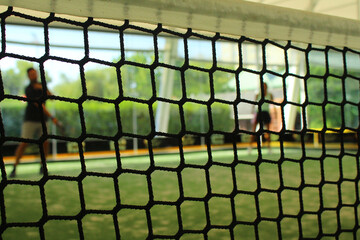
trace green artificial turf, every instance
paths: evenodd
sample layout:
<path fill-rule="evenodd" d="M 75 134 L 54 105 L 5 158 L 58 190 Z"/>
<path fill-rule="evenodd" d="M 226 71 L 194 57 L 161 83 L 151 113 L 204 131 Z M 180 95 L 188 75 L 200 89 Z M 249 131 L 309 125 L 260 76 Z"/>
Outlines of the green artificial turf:
<path fill-rule="evenodd" d="M 270 155 L 265 148 L 260 159 L 257 150 L 253 149 L 251 155 L 244 149 L 236 151 L 238 160 L 234 161 L 234 150 L 211 151 L 211 159 L 205 149 L 201 151 L 184 154 L 184 165 L 179 154 L 159 154 L 154 156 L 154 169 L 148 156 L 123 157 L 118 164 L 115 158 L 107 159 L 85 160 L 86 171 L 111 174 L 105 177 L 87 175 L 80 182 L 75 179 L 63 180 L 47 180 L 44 186 L 46 206 L 42 206 L 40 191 L 40 184 L 34 185 L 14 183 L 6 185 L 3 191 L 7 223 L 36 223 L 43 217 L 45 208 L 47 216 L 78 216 L 81 210 L 80 190 L 82 190 L 86 209 L 90 212 L 78 220 L 60 220 L 52 218 L 44 224 L 45 239 L 80 239 L 78 228 L 82 228 L 85 239 L 116 239 L 114 219 L 116 219 L 122 239 L 147 239 L 150 230 L 155 235 L 176 235 L 181 227 L 186 233 L 181 235 L 181 239 L 203 239 L 205 234 L 211 239 L 231 239 L 229 228 L 233 229 L 235 239 L 276 239 L 281 235 L 283 239 L 315 238 L 320 234 L 338 234 L 341 239 L 352 238 L 352 233 L 346 233 L 355 228 L 358 197 L 356 195 L 358 172 L 358 159 L 352 156 L 319 158 L 323 155 L 320 150 L 307 150 L 303 157 L 301 149 L 285 149 L 282 158 L 279 150 L 274 149 Z M 50 162 L 47 165 L 50 175 L 77 177 L 82 172 L 80 161 Z M 39 227 L 19 227 L 15 224 L 7 228 L 2 234 L 2 239 L 40 239 Z M 19 165 L 16 179 L 37 182 L 43 177 L 39 173 L 39 163 Z M 119 163 L 124 170 L 119 176 L 111 175 L 118 167 Z M 120 203 L 116 201 L 116 189 L 119 190 Z M 106 210 L 109 214 L 98 214 L 96 210 Z M 113 217 L 110 211 L 119 205 Z M 8 165 L 6 169 L 9 173 L 12 167 Z M 147 222 L 150 215 L 151 225 Z M 178 199 L 187 198 L 183 202 Z"/>

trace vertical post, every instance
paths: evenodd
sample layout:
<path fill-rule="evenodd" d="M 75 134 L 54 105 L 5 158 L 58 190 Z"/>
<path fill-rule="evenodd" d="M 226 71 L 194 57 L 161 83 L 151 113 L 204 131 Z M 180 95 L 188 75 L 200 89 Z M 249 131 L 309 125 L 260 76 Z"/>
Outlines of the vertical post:
<path fill-rule="evenodd" d="M 135 104 L 133 102 L 132 121 L 134 135 L 138 133 L 137 118 L 137 113 Z M 138 95 L 135 90 L 137 85 L 136 82 L 134 82 L 130 84 L 131 93 L 132 92 L 134 97 L 137 97 Z M 133 151 L 136 153 L 138 150 L 138 140 L 137 138 L 133 138 Z"/>
<path fill-rule="evenodd" d="M 291 77 L 292 79 L 291 83 L 287 86 L 286 85 L 287 97 L 291 102 L 299 102 L 299 100 L 303 98 L 303 94 L 300 93 L 304 91 L 300 85 L 300 79 L 293 77 Z M 293 105 L 287 105 L 289 106 L 285 106 L 285 121 L 286 129 L 293 130 L 295 129 L 296 114 L 297 114 L 296 110 L 297 108 Z M 297 75 L 302 75 L 304 71 L 304 60 L 301 56 L 297 54 L 296 59 L 296 65 L 295 63 L 296 71 Z"/>
<path fill-rule="evenodd" d="M 203 132 L 204 132 L 204 112 L 202 108 L 200 111 L 200 131 Z M 203 146 L 205 145 L 205 139 L 202 135 L 200 138 L 200 145 Z"/>
<path fill-rule="evenodd" d="M 261 53 L 259 44 L 256 44 L 255 63 L 258 68 L 260 65 L 260 59 L 262 59 L 261 55 L 260 57 L 260 53 Z M 259 128 L 260 128 L 262 123 L 258 123 L 255 129 L 256 129 L 257 132 Z M 259 84 L 257 88 L 258 89 L 260 90 L 259 93 L 260 94 L 261 94 L 261 82 L 259 82 Z M 263 136 L 260 136 L 260 147 L 262 147 L 262 140 Z M 257 113 L 259 110 L 258 106 L 255 110 Z M 254 100 L 257 101 L 257 99 Z M 261 70 L 260 68 L 259 70 Z"/>
<path fill-rule="evenodd" d="M 53 138 L 52 141 L 52 160 L 56 160 L 57 152 L 57 140 Z M 56 126 L 53 122 L 51 125 L 51 133 L 54 135 L 56 135 Z M 55 116 L 55 111 L 54 107 L 52 107 L 51 112 L 52 112 L 52 116 Z"/>
<path fill-rule="evenodd" d="M 170 105 L 164 102 L 159 101 L 157 107 L 155 119 L 155 123 L 156 131 L 161 132 L 168 132 L 168 127 L 170 116 Z M 173 91 L 174 74 L 167 68 L 163 68 L 163 71 L 161 75 L 159 90 L 158 96 L 165 98 L 170 99 Z M 176 60 L 177 54 L 178 39 L 166 38 L 165 46 L 164 61 L 165 62 L 171 65 L 174 65 Z"/>
<path fill-rule="evenodd" d="M 136 113 L 137 115 L 136 108 L 135 104 L 133 104 L 133 114 L 132 118 L 133 126 L 133 131 L 136 135 L 137 133 L 137 118 Z M 137 138 L 133 138 L 133 151 L 136 152 L 137 152 L 138 148 L 138 140 Z"/>

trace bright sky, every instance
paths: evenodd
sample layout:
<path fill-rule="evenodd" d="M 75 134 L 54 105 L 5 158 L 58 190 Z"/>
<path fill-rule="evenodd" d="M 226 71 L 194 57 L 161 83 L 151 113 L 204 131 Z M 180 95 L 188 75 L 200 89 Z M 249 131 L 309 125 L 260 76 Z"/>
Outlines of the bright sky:
<path fill-rule="evenodd" d="M 35 27 L 11 25 L 7 25 L 6 32 L 7 48 L 5 52 L 39 58 L 45 54 L 43 28 L 39 27 Z M 78 30 L 61 29 L 57 28 L 49 28 L 50 55 L 75 60 L 81 60 L 84 56 L 84 40 L 82 31 Z M 89 35 L 90 57 L 112 62 L 112 60 L 120 57 L 120 46 L 119 35 L 115 33 L 89 31 Z M 45 62 L 45 67 L 50 76 L 54 80 L 54 84 L 59 81 L 60 73 L 65 74 L 71 79 L 78 79 L 79 69 L 77 64 L 64 63 L 57 61 L 49 60 Z M 127 48 L 153 49 L 152 37 L 133 35 L 126 35 L 125 42 Z M 6 58 L 1 61 L 1 69 L 7 69 L 15 67 L 16 58 Z M 23 42 L 27 43 L 40 44 L 40 46 L 17 44 L 13 42 Z M 165 40 L 159 39 L 159 48 L 163 48 Z M 69 47 L 54 47 L 60 45 Z M 100 67 L 97 64 L 92 66 Z M 105 48 L 100 50 L 97 48 Z"/>
<path fill-rule="evenodd" d="M 6 52 L 38 58 L 45 54 L 44 43 L 44 31 L 42 27 L 11 25 L 6 25 L 6 33 L 7 47 Z M 81 60 L 84 56 L 84 39 L 82 29 L 71 29 L 49 28 L 50 55 L 68 59 Z M 90 51 L 90 57 L 108 61 L 116 60 L 120 55 L 120 45 L 119 34 L 115 33 L 94 31 L 89 31 L 88 36 Z M 70 79 L 79 79 L 79 69 L 78 65 L 51 60 L 45 62 L 45 69 L 53 81 L 50 85 L 50 89 L 54 85 L 60 81 L 60 75 L 64 74 Z M 212 48 L 211 41 L 204 41 L 197 39 L 189 39 L 188 44 L 190 61 L 193 59 L 206 59 L 212 62 Z M 150 50 L 154 49 L 153 37 L 143 35 L 125 34 L 124 39 L 125 48 L 129 49 Z M 217 60 L 233 61 L 237 63 L 239 58 L 236 43 L 217 43 L 216 48 Z M 258 77 L 253 74 L 247 74 L 245 73 L 241 75 L 246 77 L 246 88 L 258 88 Z M 1 70 L 14 68 L 16 59 L 10 58 L 5 58 L 0 61 Z M 244 61 L 254 61 L 254 46 L 249 46 L 245 52 L 243 52 Z M 178 57 L 184 57 L 184 45 L 182 40 L 178 41 Z M 158 46 L 161 51 L 165 46 L 165 38 L 158 37 Z M 88 63 L 85 68 L 97 68 L 102 67 L 98 64 L 94 64 Z M 21 42 L 31 44 L 39 44 L 39 46 L 19 44 L 13 42 Z M 256 66 L 254 70 L 258 70 Z"/>

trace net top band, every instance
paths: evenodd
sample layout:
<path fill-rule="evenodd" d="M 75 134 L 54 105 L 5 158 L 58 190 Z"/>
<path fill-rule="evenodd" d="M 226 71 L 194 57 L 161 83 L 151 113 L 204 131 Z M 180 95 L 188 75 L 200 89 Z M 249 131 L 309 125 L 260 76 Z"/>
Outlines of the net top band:
<path fill-rule="evenodd" d="M 197 30 L 222 33 L 237 36 L 245 36 L 254 38 L 291 41 L 351 48 L 360 49 L 360 25 L 359 21 L 309 12 L 272 6 L 268 5 L 236 0 L 217 1 L 213 0 L 183 1 L 159 0 L 136 1 L 118 0 L 70 0 L 66 1 L 48 0 L 39 2 L 34 0 L 0 0 L 0 5 L 17 7 L 32 10 L 56 13 L 82 17 L 92 17 L 102 19 L 122 20 L 126 19 L 139 22 L 154 24 L 161 23 L 170 27 L 191 28 Z"/>

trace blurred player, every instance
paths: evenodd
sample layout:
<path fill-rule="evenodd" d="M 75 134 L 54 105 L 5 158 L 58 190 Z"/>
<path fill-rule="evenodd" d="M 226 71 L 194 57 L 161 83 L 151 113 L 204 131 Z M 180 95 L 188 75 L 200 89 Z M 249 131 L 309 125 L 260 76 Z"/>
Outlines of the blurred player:
<path fill-rule="evenodd" d="M 255 132 L 257 125 L 258 124 L 262 123 L 269 131 L 270 127 L 271 119 L 270 111 L 270 107 L 269 103 L 265 102 L 261 105 L 261 111 L 256 113 L 252 122 L 253 123 L 252 128 L 252 132 Z M 272 94 L 268 92 L 268 88 L 266 83 L 263 83 L 264 99 L 272 101 L 273 100 L 273 96 Z M 250 145 L 248 149 L 249 153 L 250 153 L 252 148 L 252 144 L 255 140 L 256 135 L 252 135 L 250 141 Z M 270 134 L 266 134 L 265 139 L 268 142 L 269 152 L 271 152 L 270 145 L 271 141 Z M 258 102 L 261 98 L 262 97 L 261 93 L 258 93 L 254 99 Z"/>
<path fill-rule="evenodd" d="M 54 124 L 59 124 L 57 119 L 51 115 L 45 106 L 45 101 L 41 104 L 33 102 L 27 102 L 27 106 L 25 112 L 24 121 L 22 125 L 21 133 L 21 137 L 25 139 L 34 139 L 38 138 L 43 134 L 42 127 L 42 120 L 46 121 L 50 118 Z M 41 83 L 38 82 L 37 77 L 37 71 L 33 68 L 28 68 L 27 72 L 30 83 L 25 89 L 26 98 L 33 100 L 37 100 L 41 98 L 43 91 Z M 28 145 L 29 144 L 25 142 L 21 142 L 18 146 L 15 152 L 15 161 L 13 169 L 9 177 L 16 177 L 16 168 L 19 163 L 21 158 L 23 155 L 25 150 Z M 47 139 L 43 144 L 44 151 L 45 157 L 47 156 L 49 147 L 49 143 Z M 42 166 L 40 169 L 40 173 L 44 172 L 43 171 Z M 52 94 L 47 90 L 48 95 Z"/>

